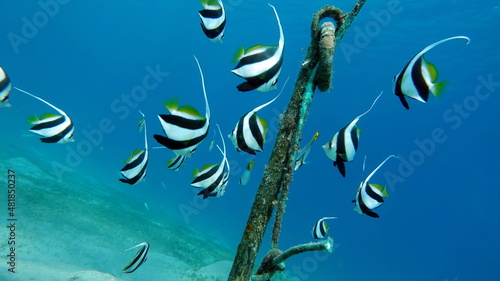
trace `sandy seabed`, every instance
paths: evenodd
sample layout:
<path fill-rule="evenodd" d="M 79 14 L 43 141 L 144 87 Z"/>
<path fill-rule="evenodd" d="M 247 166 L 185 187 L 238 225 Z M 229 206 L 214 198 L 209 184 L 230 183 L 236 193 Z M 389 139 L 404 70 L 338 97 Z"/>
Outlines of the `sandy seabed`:
<path fill-rule="evenodd" d="M 33 280 L 54 281 L 147 280 L 151 281 L 204 280 L 226 280 L 231 267 L 233 256 L 231 250 L 189 227 L 173 223 L 164 213 L 144 210 L 135 210 L 129 206 L 138 205 L 131 198 L 121 197 L 117 201 L 117 195 L 110 189 L 97 182 L 88 179 L 74 178 L 60 182 L 24 157 L 10 157 L 0 162 L 0 171 L 5 171 L 6 182 L 8 168 L 16 172 L 15 225 L 15 273 L 7 271 L 11 267 L 8 262 L 11 245 L 8 245 L 10 230 L 4 226 L 1 231 L 0 249 L 1 253 L 0 280 L 25 281 Z M 124 274 L 120 271 L 131 259 L 136 250 L 126 251 L 123 250 L 145 241 L 149 242 L 151 246 L 147 261 L 132 274 Z M 4 192 L 1 215 L 6 225 L 8 220 L 7 201 L 7 191 Z"/>

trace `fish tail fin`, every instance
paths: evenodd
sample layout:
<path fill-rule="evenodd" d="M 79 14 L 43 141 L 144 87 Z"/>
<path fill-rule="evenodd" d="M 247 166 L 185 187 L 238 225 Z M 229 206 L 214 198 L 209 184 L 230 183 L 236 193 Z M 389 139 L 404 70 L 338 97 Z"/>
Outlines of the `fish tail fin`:
<path fill-rule="evenodd" d="M 448 82 L 448 80 L 444 80 L 446 81 L 443 81 L 436 83 L 431 86 L 430 90 L 436 98 L 440 98 Z"/>
<path fill-rule="evenodd" d="M 318 141 L 317 140 L 318 136 L 319 138 L 320 133 L 318 132 L 316 132 L 313 137 L 312 142 Z"/>
<path fill-rule="evenodd" d="M 171 113 L 177 111 L 177 110 L 179 106 L 179 102 L 180 98 L 179 97 L 175 97 L 167 100 L 163 102 L 162 103 L 165 108 Z"/>
<path fill-rule="evenodd" d="M 33 125 L 37 124 L 39 122 L 39 118 L 35 115 L 32 115 L 28 117 L 26 121 L 27 121 L 28 124 Z"/>
<path fill-rule="evenodd" d="M 192 177 L 195 177 L 199 175 L 200 173 L 200 172 L 196 167 L 192 174 Z"/>
<path fill-rule="evenodd" d="M 243 45 L 241 46 L 237 49 L 236 50 L 233 56 L 232 61 L 233 63 L 238 62 L 245 53 L 245 49 Z"/>

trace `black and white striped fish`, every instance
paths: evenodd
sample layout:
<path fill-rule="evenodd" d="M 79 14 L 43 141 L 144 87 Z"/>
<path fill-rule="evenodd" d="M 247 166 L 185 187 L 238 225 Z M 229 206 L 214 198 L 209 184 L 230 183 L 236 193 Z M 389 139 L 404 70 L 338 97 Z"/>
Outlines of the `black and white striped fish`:
<path fill-rule="evenodd" d="M 365 112 L 357 117 L 333 136 L 333 137 L 329 142 L 322 146 L 326 154 L 330 159 L 334 161 L 333 165 L 338 167 L 338 169 L 342 176 L 345 177 L 345 167 L 344 162 L 348 162 L 352 161 L 358 148 L 358 144 L 361 132 L 361 130 L 358 126 L 357 123 L 361 117 L 368 113 L 373 107 L 381 95 L 382 91 L 374 101 L 369 109 Z"/>
<path fill-rule="evenodd" d="M 16 87 L 13 88 L 32 97 L 39 100 L 48 105 L 57 111 L 61 115 L 50 113 L 44 114 L 39 118 L 35 116 L 28 117 L 28 123 L 35 126 L 30 128 L 30 131 L 44 137 L 39 139 L 45 143 L 63 143 L 74 142 L 73 134 L 74 132 L 74 126 L 72 121 L 67 114 L 58 108 L 44 100 L 30 93 Z"/>
<path fill-rule="evenodd" d="M 192 176 L 196 178 L 192 181 L 191 185 L 198 188 L 202 188 L 204 189 L 197 194 L 202 195 L 204 200 L 208 197 L 219 197 L 223 195 L 225 191 L 225 186 L 227 185 L 230 171 L 229 163 L 226 157 L 226 149 L 225 142 L 219 129 L 220 134 L 222 139 L 223 146 L 223 150 L 217 145 L 223 156 L 221 163 L 210 165 L 204 166 L 199 172 L 197 168 Z M 227 172 L 224 170 L 227 166 Z"/>
<path fill-rule="evenodd" d="M 144 242 L 126 250 L 124 251 L 127 251 L 135 248 L 140 247 L 140 248 L 136 253 L 132 259 L 122 270 L 123 273 L 133 273 L 138 268 L 147 260 L 147 256 L 150 246 L 148 242 Z"/>
<path fill-rule="evenodd" d="M 384 201 L 382 197 L 388 197 L 387 189 L 381 186 L 381 185 L 369 183 L 370 179 L 375 173 L 388 159 L 393 158 L 398 158 L 394 155 L 390 155 L 374 170 L 361 182 L 356 192 L 355 196 L 355 200 L 351 201 L 355 203 L 354 211 L 360 214 L 365 214 L 371 217 L 377 218 L 380 216 L 376 213 L 372 211 L 381 206 Z"/>
<path fill-rule="evenodd" d="M 211 197 L 220 197 L 224 195 L 226 191 L 226 187 L 229 181 L 230 172 L 230 168 L 229 163 L 226 158 L 226 162 L 227 172 L 224 172 L 224 175 L 222 179 L 222 184 L 221 184 L 214 189 L 209 195 Z M 222 154 L 222 151 L 218 145 L 217 147 Z"/>
<path fill-rule="evenodd" d="M 408 97 L 419 101 L 425 103 L 428 99 L 430 92 L 437 97 L 441 95 L 446 85 L 447 81 L 435 83 L 437 79 L 438 73 L 436 67 L 432 64 L 425 60 L 424 55 L 426 52 L 438 45 L 453 39 L 466 39 L 468 44 L 471 40 L 465 36 L 455 36 L 438 41 L 428 46 L 414 56 L 406 65 L 399 74 L 396 75 L 393 80 L 393 89 L 396 96 L 398 96 L 401 102 L 406 109 L 409 109 L 409 105 L 405 97 Z"/>
<path fill-rule="evenodd" d="M 327 219 L 335 219 L 338 217 L 324 217 L 320 219 L 319 219 L 314 226 L 311 232 L 314 239 L 324 239 L 327 234 L 328 234 L 329 228 L 328 224 L 324 221 Z"/>
<path fill-rule="evenodd" d="M 199 15 L 201 20 L 201 26 L 203 31 L 208 38 L 213 42 L 221 43 L 224 36 L 224 32 L 226 24 L 226 19 L 225 10 L 222 1 L 218 0 L 201 0 L 201 4 L 203 5 L 204 9 L 199 11 Z"/>
<path fill-rule="evenodd" d="M 206 114 L 204 118 L 197 110 L 190 106 L 186 106 L 178 107 L 178 99 L 167 101 L 164 106 L 169 110 L 170 114 L 162 114 L 158 115 L 161 125 L 166 136 L 156 135 L 153 135 L 157 142 L 172 150 L 176 154 L 191 157 L 196 149 L 206 137 L 208 133 L 210 121 L 210 111 L 205 88 L 203 73 L 200 65 L 196 57 L 195 58 L 201 77 L 202 85 L 206 106 Z"/>
<path fill-rule="evenodd" d="M 177 171 L 184 162 L 186 158 L 186 156 L 180 155 L 176 155 L 175 157 L 167 161 L 167 168 L 172 170 Z"/>
<path fill-rule="evenodd" d="M 251 47 L 246 50 L 243 47 L 237 51 L 234 61 L 238 61 L 237 66 L 231 71 L 235 74 L 247 80 L 247 81 L 237 86 L 239 91 L 248 91 L 256 89 L 259 91 L 264 92 L 276 89 L 278 80 L 282 67 L 284 48 L 284 37 L 279 17 L 274 6 L 270 5 L 273 9 L 277 19 L 280 33 L 280 38 L 277 46 L 272 46 L 258 45 Z"/>
<path fill-rule="evenodd" d="M 306 163 L 305 161 L 309 154 L 313 143 L 316 141 L 319 136 L 319 132 L 316 132 L 311 140 L 307 143 L 305 147 L 304 146 L 296 156 L 294 165 L 294 169 L 295 171 L 299 168 Z"/>
<path fill-rule="evenodd" d="M 144 114 L 140 111 L 139 111 L 142 116 L 143 121 L 145 146 L 145 149 L 141 150 L 135 150 L 129 158 L 124 162 L 128 163 L 121 169 L 121 173 L 124 178 L 119 179 L 121 182 L 129 184 L 134 185 L 141 182 L 145 177 L 149 158 L 148 152 L 147 131 Z"/>
<path fill-rule="evenodd" d="M 279 95 L 275 97 L 275 98 L 268 102 L 255 108 L 240 118 L 232 132 L 228 136 L 231 141 L 235 147 L 237 151 L 244 151 L 250 154 L 255 155 L 257 151 L 262 153 L 267 130 L 267 122 L 256 114 L 259 110 L 270 104 L 277 99 Z"/>
<path fill-rule="evenodd" d="M 11 80 L 10 79 L 6 72 L 0 67 L 0 107 L 10 107 L 11 105 L 8 99 L 9 97 L 10 92 L 12 88 Z"/>

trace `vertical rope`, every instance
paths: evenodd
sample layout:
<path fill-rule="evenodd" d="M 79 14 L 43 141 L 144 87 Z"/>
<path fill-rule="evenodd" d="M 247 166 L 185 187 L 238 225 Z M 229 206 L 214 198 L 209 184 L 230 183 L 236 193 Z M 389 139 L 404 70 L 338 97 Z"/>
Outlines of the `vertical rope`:
<path fill-rule="evenodd" d="M 289 189 L 292 179 L 295 156 L 299 146 L 299 142 L 316 86 L 315 80 L 317 71 L 320 66 L 319 45 L 321 34 L 319 23 L 324 17 L 329 17 L 335 20 L 338 28 L 335 32 L 336 42 L 340 40 L 366 0 L 360 0 L 348 15 L 343 15 L 341 10 L 330 6 L 325 7 L 315 14 L 311 28 L 312 39 L 305 59 L 300 70 L 291 99 L 280 121 L 280 127 L 270 159 L 265 168 L 264 174 L 256 194 L 234 261 L 228 280 L 233 281 L 249 281 L 258 252 L 268 223 L 272 216 L 274 207 L 277 207 L 276 216 L 273 228 L 271 243 L 272 254 L 280 253 L 277 249 L 283 215 L 285 210 Z M 324 76 L 331 78 L 333 59 L 333 48 L 331 52 L 323 52 L 323 55 L 330 53 L 331 61 L 328 71 L 323 63 Z M 330 83 L 323 82 L 321 88 L 326 89 L 330 88 Z M 330 26 L 329 33 L 323 33 L 323 37 L 332 37 Z M 335 37 L 331 43 L 335 46 Z M 328 47 L 328 41 L 323 46 Z"/>

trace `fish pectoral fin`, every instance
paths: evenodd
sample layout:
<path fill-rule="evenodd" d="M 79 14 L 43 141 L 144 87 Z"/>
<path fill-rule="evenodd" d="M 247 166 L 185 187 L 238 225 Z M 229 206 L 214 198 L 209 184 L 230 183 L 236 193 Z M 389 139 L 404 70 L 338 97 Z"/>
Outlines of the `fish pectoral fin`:
<path fill-rule="evenodd" d="M 431 86 L 430 90 L 432 93 L 436 98 L 440 98 L 448 82 L 448 80 L 444 80 L 446 81 L 443 81 L 436 83 Z"/>

